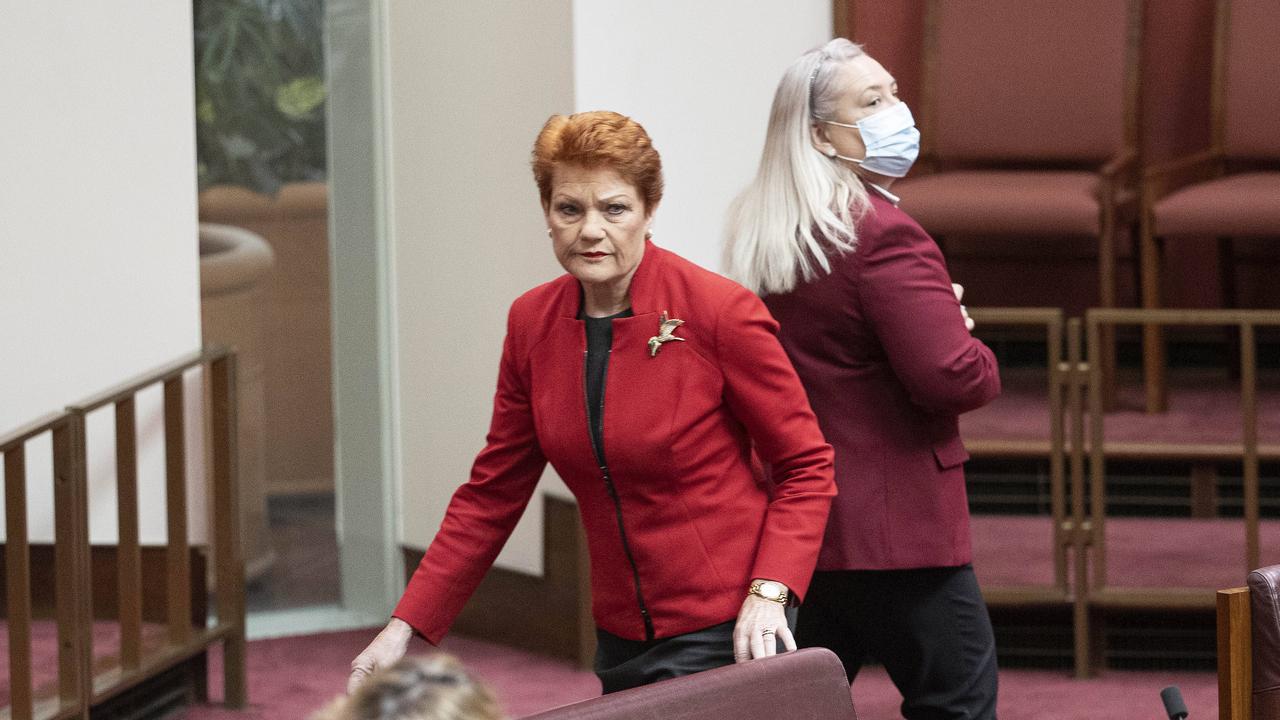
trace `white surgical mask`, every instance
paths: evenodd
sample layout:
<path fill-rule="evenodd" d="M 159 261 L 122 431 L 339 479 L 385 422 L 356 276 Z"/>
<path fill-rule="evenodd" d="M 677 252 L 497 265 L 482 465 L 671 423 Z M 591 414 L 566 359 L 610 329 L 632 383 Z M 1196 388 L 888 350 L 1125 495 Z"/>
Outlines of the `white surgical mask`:
<path fill-rule="evenodd" d="M 889 107 L 851 124 L 828 120 L 819 120 L 825 123 L 859 130 L 866 150 L 866 157 L 862 159 L 846 157 L 837 153 L 834 157 L 861 165 L 866 170 L 889 177 L 900 178 L 906 175 L 919 155 L 920 135 L 910 111 L 904 102 L 899 102 Z"/>

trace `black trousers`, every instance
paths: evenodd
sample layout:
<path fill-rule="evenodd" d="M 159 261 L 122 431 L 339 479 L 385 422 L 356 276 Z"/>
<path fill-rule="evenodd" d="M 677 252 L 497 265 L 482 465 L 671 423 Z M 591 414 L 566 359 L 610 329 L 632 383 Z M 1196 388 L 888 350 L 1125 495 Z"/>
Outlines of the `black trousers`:
<path fill-rule="evenodd" d="M 708 628 L 677 636 L 647 641 L 627 640 L 597 628 L 597 648 L 594 669 L 602 684 L 602 691 L 606 694 L 663 680 L 695 673 L 733 663 L 733 632 L 736 621 L 732 620 Z"/>
<path fill-rule="evenodd" d="M 993 634 L 989 616 L 971 566 L 882 571 L 817 571 L 799 613 L 797 640 L 799 647 L 828 647 L 843 661 L 850 683 L 868 657 L 880 661 L 904 698 L 900 711 L 906 720 L 987 719 L 996 718 L 997 668 Z"/>

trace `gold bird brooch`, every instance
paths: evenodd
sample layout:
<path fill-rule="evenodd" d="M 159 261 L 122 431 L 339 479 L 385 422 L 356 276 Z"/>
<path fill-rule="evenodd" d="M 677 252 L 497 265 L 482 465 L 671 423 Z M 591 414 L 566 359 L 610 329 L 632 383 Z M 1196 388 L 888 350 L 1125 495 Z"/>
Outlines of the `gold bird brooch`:
<path fill-rule="evenodd" d="M 671 341 L 684 341 L 685 339 L 672 334 L 677 327 L 685 323 L 682 319 L 670 318 L 664 310 L 660 316 L 659 334 L 648 339 L 648 347 L 651 357 L 655 357 L 663 343 Z"/>

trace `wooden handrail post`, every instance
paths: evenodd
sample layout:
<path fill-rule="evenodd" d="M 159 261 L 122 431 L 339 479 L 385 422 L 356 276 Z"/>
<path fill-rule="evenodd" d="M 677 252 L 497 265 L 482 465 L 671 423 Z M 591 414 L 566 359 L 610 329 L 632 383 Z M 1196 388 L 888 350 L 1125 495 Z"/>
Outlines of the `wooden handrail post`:
<path fill-rule="evenodd" d="M 115 407 L 118 543 L 117 549 L 118 599 L 118 610 L 121 639 L 121 665 L 124 670 L 131 671 L 139 668 L 142 654 L 141 632 L 142 614 L 141 602 L 142 590 L 138 503 L 136 409 L 135 396 L 117 401 Z"/>
<path fill-rule="evenodd" d="M 1241 357 L 1241 402 L 1243 429 L 1242 437 L 1243 451 L 1243 496 L 1246 527 L 1246 573 L 1256 568 L 1260 565 L 1259 533 L 1259 463 L 1257 419 L 1257 365 L 1255 328 L 1252 323 L 1245 322 L 1240 325 Z"/>
<path fill-rule="evenodd" d="M 173 645 L 185 644 L 191 637 L 192 627 L 190 581 L 190 551 L 188 534 L 187 497 L 183 376 L 179 375 L 163 383 L 164 407 L 164 439 L 166 474 L 166 501 L 167 535 L 166 557 L 167 575 L 167 621 L 169 642 Z"/>
<path fill-rule="evenodd" d="M 1084 430 L 1083 413 L 1084 369 L 1082 365 L 1082 324 L 1080 318 L 1070 318 L 1067 327 L 1068 365 L 1067 374 L 1069 390 L 1068 401 L 1071 424 L 1071 482 L 1072 530 L 1070 534 L 1075 566 L 1073 594 L 1073 636 L 1075 673 L 1078 678 L 1089 677 L 1092 673 L 1088 598 L 1087 547 L 1085 536 L 1085 511 Z"/>
<path fill-rule="evenodd" d="M 7 618 L 9 642 L 9 679 L 10 711 L 12 720 L 30 720 L 33 716 L 33 684 L 32 673 L 30 564 L 25 461 L 25 446 L 20 444 L 4 452 L 6 519 L 6 568 Z"/>
<path fill-rule="evenodd" d="M 247 701 L 244 577 L 244 562 L 240 526 L 237 435 L 238 430 L 236 360 L 235 354 L 226 354 L 212 361 L 208 367 L 212 399 L 211 416 L 213 500 L 211 504 L 215 554 L 216 597 L 219 624 L 230 627 L 224 645 L 224 697 L 226 706 L 243 709 Z"/>
<path fill-rule="evenodd" d="M 1105 422 L 1106 378 L 1102 368 L 1099 364 L 1105 353 L 1104 342 L 1114 334 L 1104 331 L 1109 328 L 1114 329 L 1114 324 L 1099 320 L 1091 310 L 1086 316 L 1086 339 L 1089 361 L 1089 396 L 1088 407 L 1090 450 L 1089 484 L 1090 490 L 1090 503 L 1088 516 L 1091 551 L 1090 562 L 1093 572 L 1091 588 L 1106 587 L 1107 579 L 1105 523 L 1106 519 L 1106 470 L 1104 426 Z"/>
<path fill-rule="evenodd" d="M 1053 522 L 1053 546 L 1055 574 L 1055 586 L 1065 594 L 1069 592 L 1067 535 L 1064 530 L 1064 524 L 1067 518 L 1066 504 L 1064 411 L 1063 392 L 1068 376 L 1063 370 L 1063 317 L 1060 309 L 1047 326 L 1047 355 L 1048 395 L 1050 410 L 1050 488 L 1051 514 Z"/>
<path fill-rule="evenodd" d="M 89 575 L 90 546 L 88 534 L 86 447 L 84 442 L 86 419 L 82 412 L 69 412 L 67 421 L 53 428 L 54 509 L 55 515 L 56 614 L 58 630 L 59 702 L 61 712 L 74 711 L 79 717 L 87 718 L 92 692 L 92 592 Z"/>

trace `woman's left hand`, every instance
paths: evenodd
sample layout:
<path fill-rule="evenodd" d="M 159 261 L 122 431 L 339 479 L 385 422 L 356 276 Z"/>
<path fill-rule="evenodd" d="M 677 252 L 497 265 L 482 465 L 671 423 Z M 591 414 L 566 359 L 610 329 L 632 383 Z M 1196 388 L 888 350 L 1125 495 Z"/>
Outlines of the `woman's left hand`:
<path fill-rule="evenodd" d="M 795 650 L 797 646 L 786 621 L 785 608 L 782 604 L 753 595 L 748 594 L 740 610 L 734 632 L 734 652 L 735 662 L 741 663 L 751 659 L 775 655 L 777 651 L 777 640 L 781 640 L 788 651 Z"/>
<path fill-rule="evenodd" d="M 965 305 L 961 303 L 960 308 L 966 329 L 972 332 L 976 325 L 968 313 Z M 962 285 L 956 283 L 952 283 L 953 292 L 958 302 L 962 300 L 964 293 L 964 289 Z"/>

